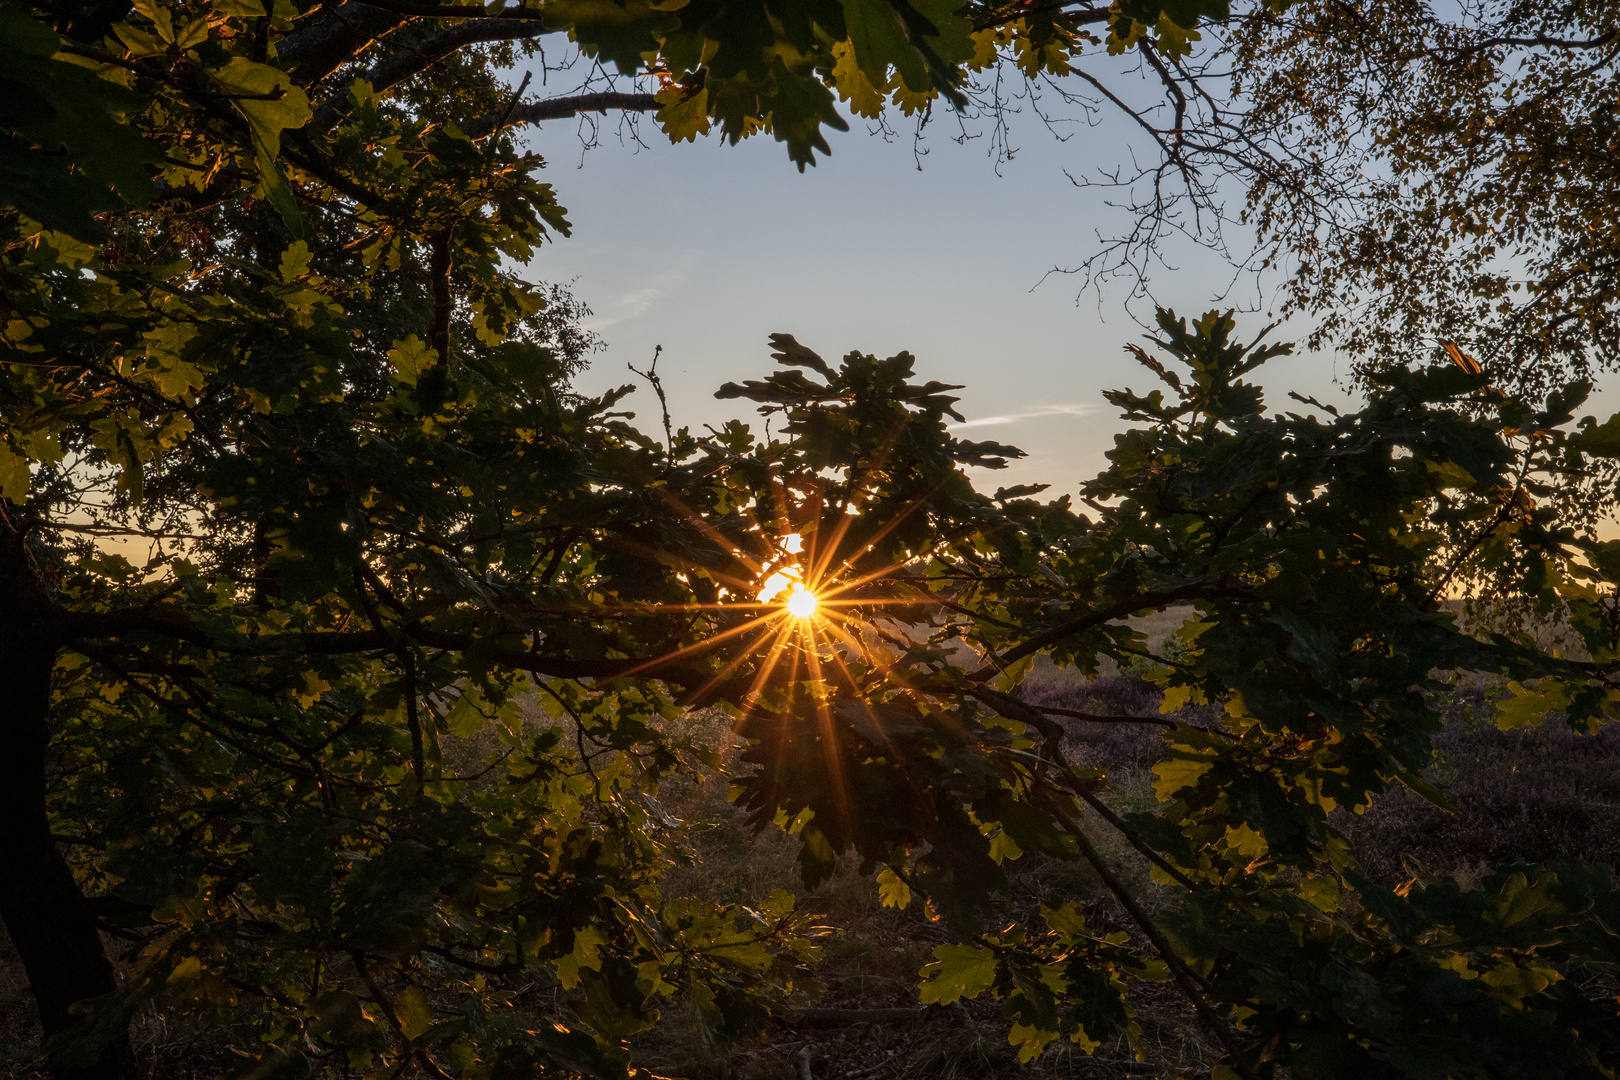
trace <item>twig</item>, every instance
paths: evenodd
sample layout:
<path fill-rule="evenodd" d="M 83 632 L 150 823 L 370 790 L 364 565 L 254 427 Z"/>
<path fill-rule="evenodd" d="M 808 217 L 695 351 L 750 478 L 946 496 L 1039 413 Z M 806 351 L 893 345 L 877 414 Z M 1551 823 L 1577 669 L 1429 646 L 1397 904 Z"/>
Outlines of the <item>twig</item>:
<path fill-rule="evenodd" d="M 655 346 L 654 355 L 648 369 L 644 372 L 627 363 L 627 368 L 635 374 L 647 380 L 652 386 L 660 403 L 663 427 L 666 435 L 666 471 L 673 466 L 674 461 L 672 427 L 667 398 L 662 382 L 656 371 L 656 365 L 662 350 L 661 344 Z"/>
<path fill-rule="evenodd" d="M 411 745 L 411 757 L 415 788 L 415 792 L 419 797 L 425 791 L 425 770 L 423 733 L 419 718 L 416 679 L 415 650 L 409 648 L 401 651 L 405 669 L 405 689 L 407 722 Z"/>

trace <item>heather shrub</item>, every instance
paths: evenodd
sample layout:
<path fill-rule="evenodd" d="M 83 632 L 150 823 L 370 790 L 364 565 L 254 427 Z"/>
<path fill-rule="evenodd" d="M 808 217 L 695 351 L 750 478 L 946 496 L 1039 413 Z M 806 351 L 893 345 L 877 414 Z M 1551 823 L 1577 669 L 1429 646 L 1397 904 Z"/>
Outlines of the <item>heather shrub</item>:
<path fill-rule="evenodd" d="M 1153 718 L 1208 726 L 1217 724 L 1224 712 L 1221 705 L 1188 706 L 1168 714 L 1161 714 L 1162 690 L 1137 674 L 1123 673 L 1075 683 L 1040 682 L 1028 687 L 1023 697 L 1032 704 L 1091 713 L 1101 716 Z M 1075 718 L 1053 717 L 1067 728 L 1066 746 L 1078 763 L 1106 769 L 1149 766 L 1163 757 L 1163 729 L 1160 725 L 1088 721 Z"/>
<path fill-rule="evenodd" d="M 1402 858 L 1416 858 L 1433 872 L 1471 877 L 1480 869 L 1514 861 L 1549 864 L 1565 858 L 1620 866 L 1620 728 L 1607 724 L 1595 735 L 1576 734 L 1555 713 L 1537 726 L 1502 732 L 1495 725 L 1495 694 L 1491 687 L 1476 684 L 1460 687 L 1446 704 L 1444 727 L 1431 738 L 1435 756 L 1427 775 L 1446 789 L 1455 812 L 1447 812 L 1403 788 L 1382 797 L 1362 816 L 1342 815 L 1341 826 L 1347 828 L 1361 863 L 1383 880 L 1394 883 L 1411 877 Z"/>

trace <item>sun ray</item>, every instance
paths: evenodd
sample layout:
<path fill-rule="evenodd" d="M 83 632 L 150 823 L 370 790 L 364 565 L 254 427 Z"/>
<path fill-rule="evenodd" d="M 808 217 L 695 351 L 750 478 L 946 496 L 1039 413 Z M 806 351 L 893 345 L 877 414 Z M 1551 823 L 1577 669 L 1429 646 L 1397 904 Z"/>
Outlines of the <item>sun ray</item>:
<path fill-rule="evenodd" d="M 916 497 L 905 507 L 894 515 L 871 537 L 867 539 L 860 549 L 843 560 L 842 566 L 848 567 L 852 560 L 873 547 L 920 508 L 939 489 L 937 485 Z M 836 528 L 836 535 L 825 549 L 825 557 L 813 567 L 813 576 L 818 581 L 830 575 L 828 570 L 840 544 L 858 514 L 852 515 L 846 512 Z"/>
<path fill-rule="evenodd" d="M 794 661 L 793 667 L 795 674 L 797 667 L 797 654 L 788 648 L 786 643 L 793 633 L 793 627 L 785 621 L 777 630 L 777 638 L 768 651 L 764 662 L 756 673 L 751 685 L 742 697 L 745 702 L 752 701 L 761 690 L 771 673 L 784 655 L 790 655 Z M 789 685 L 793 680 L 790 675 Z"/>
<path fill-rule="evenodd" d="M 851 810 L 847 782 L 838 748 L 841 745 L 830 707 L 824 697 L 811 690 L 822 735 L 828 778 L 832 785 L 835 809 L 841 819 L 839 824 L 847 829 Z M 814 682 L 820 684 L 825 682 L 816 645 L 817 628 L 811 625 L 806 632 L 812 646 L 805 651 L 806 662 Z"/>
<path fill-rule="evenodd" d="M 772 612 L 757 617 L 739 625 L 682 648 L 655 658 L 651 658 L 615 676 L 621 678 L 632 676 L 652 668 L 665 665 L 683 657 L 711 649 L 718 643 L 733 637 L 746 633 L 751 629 L 780 616 L 780 612 Z"/>
<path fill-rule="evenodd" d="M 865 696 L 861 695 L 857 698 L 858 702 L 872 720 L 873 728 L 883 742 L 886 750 L 893 750 L 893 743 L 882 721 Z M 832 654 L 832 659 L 844 673 L 851 685 L 858 688 L 859 684 L 854 674 L 848 667 L 841 655 L 835 649 Z"/>
<path fill-rule="evenodd" d="M 773 630 L 768 626 L 729 663 L 700 687 L 687 696 L 692 699 L 699 700 L 710 690 L 719 684 L 753 656 L 757 655 L 756 651 L 759 645 L 774 632 L 777 638 L 766 654 L 767 661 L 773 663 L 770 659 L 773 654 L 779 651 L 789 628 L 784 620 L 782 625 Z"/>
<path fill-rule="evenodd" d="M 679 513 L 685 517 L 706 537 L 730 551 L 757 576 L 764 572 L 764 565 L 752 557 L 749 553 L 716 529 L 700 515 L 695 513 L 667 488 L 655 488 L 658 496 L 674 506 Z"/>
<path fill-rule="evenodd" d="M 849 506 L 857 506 L 864 489 L 852 489 L 845 500 L 845 510 L 830 543 L 825 546 L 826 556 L 819 564 L 811 563 L 817 582 L 825 577 L 827 568 L 848 530 L 852 519 L 860 515 L 848 513 Z M 871 475 L 884 469 L 901 436 L 904 424 L 896 426 L 886 441 L 872 456 L 871 465 L 863 476 L 861 482 L 863 486 Z M 938 489 L 937 485 L 885 525 L 879 536 L 885 535 L 914 510 L 925 499 L 931 496 Z"/>
<path fill-rule="evenodd" d="M 835 588 L 829 590 L 828 598 L 833 599 L 840 595 L 851 591 L 880 578 L 884 577 L 905 566 L 906 562 L 891 563 L 886 567 L 871 572 L 860 577 L 839 583 Z"/>
<path fill-rule="evenodd" d="M 853 650 L 864 654 L 872 665 L 882 672 L 887 680 L 903 691 L 922 701 L 934 700 L 934 695 L 915 686 L 891 665 L 876 658 L 865 645 L 829 621 L 827 625 L 828 629 L 843 636 Z M 948 723 L 960 730 L 961 726 L 954 721 L 942 717 L 942 722 Z"/>

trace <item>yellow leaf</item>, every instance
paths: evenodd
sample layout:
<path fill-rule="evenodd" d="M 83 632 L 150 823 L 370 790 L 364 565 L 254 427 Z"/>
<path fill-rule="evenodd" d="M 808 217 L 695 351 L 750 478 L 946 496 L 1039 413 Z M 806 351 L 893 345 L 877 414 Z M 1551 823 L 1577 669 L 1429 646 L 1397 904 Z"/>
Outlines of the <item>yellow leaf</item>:
<path fill-rule="evenodd" d="M 414 387 L 424 370 L 436 363 L 437 355 L 417 335 L 413 334 L 402 340 L 396 340 L 388 355 L 389 360 L 395 371 L 397 380 L 405 385 Z"/>
<path fill-rule="evenodd" d="M 998 47 L 1005 42 L 1005 35 L 1002 28 L 987 28 L 970 34 L 974 45 L 974 54 L 967 64 L 970 70 L 981 71 L 993 65 L 998 58 Z M 1021 25 L 1023 21 L 1019 20 L 1015 27 Z"/>
<path fill-rule="evenodd" d="M 1246 825 L 1239 825 L 1228 829 L 1225 839 L 1228 850 L 1234 851 L 1252 860 L 1259 858 L 1269 849 L 1263 836 Z"/>
<path fill-rule="evenodd" d="M 607 941 L 595 927 L 586 927 L 575 932 L 573 949 L 571 953 L 554 961 L 560 982 L 564 989 L 574 989 L 579 983 L 581 970 L 601 971 L 600 947 Z"/>
<path fill-rule="evenodd" d="M 998 828 L 995 833 L 990 839 L 989 854 L 993 861 L 999 864 L 1005 860 L 1017 860 L 1023 853 L 1022 849 L 1007 832 L 1004 828 Z"/>
<path fill-rule="evenodd" d="M 1202 690 L 1195 686 L 1175 686 L 1166 690 L 1161 701 L 1161 714 L 1167 714 L 1175 712 L 1189 704 L 1204 704 L 1205 700 Z"/>
<path fill-rule="evenodd" d="M 1545 989 L 1552 981 L 1547 974 L 1538 969 L 1508 965 L 1504 965 L 1494 968 L 1482 976 L 1480 981 L 1486 984 L 1520 998 L 1531 996 Z"/>
<path fill-rule="evenodd" d="M 950 1005 L 963 998 L 974 998 L 990 987 L 994 980 L 997 966 L 996 957 L 989 949 L 964 945 L 941 945 L 934 949 L 935 962 L 925 966 L 920 972 L 923 980 L 918 994 L 922 1004 Z"/>
<path fill-rule="evenodd" d="M 890 868 L 886 866 L 875 878 L 882 906 L 904 909 L 909 905 L 912 895 L 909 885 Z"/>
<path fill-rule="evenodd" d="M 903 114 L 909 117 L 924 111 L 938 95 L 937 91 L 931 88 L 920 92 L 913 92 L 894 79 L 891 99 L 894 104 L 901 108 Z"/>
<path fill-rule="evenodd" d="M 303 240 L 297 240 L 285 251 L 280 261 L 279 272 L 283 283 L 290 283 L 307 273 L 312 254 L 307 243 Z"/>
<path fill-rule="evenodd" d="M 415 986 L 410 986 L 400 993 L 394 1003 L 395 1014 L 406 1037 L 414 1040 L 431 1028 L 433 1024 L 431 1008 L 422 990 Z"/>
<path fill-rule="evenodd" d="M 876 119 L 881 115 L 884 102 L 883 96 L 856 64 L 853 46 L 846 40 L 834 44 L 831 51 L 835 61 L 833 69 L 833 82 L 841 100 L 845 101 L 854 113 L 867 118 Z"/>
<path fill-rule="evenodd" d="M 663 106 L 654 117 L 673 142 L 692 141 L 710 130 L 711 122 L 707 109 L 708 93 L 706 87 L 687 98 L 678 87 L 667 87 L 656 94 L 655 99 Z"/>
<path fill-rule="evenodd" d="M 1199 778 L 1212 767 L 1212 761 L 1206 758 L 1189 756 L 1173 753 L 1171 757 L 1153 766 L 1152 770 L 1159 778 L 1152 783 L 1156 794 L 1161 801 L 1169 801 L 1177 791 L 1195 784 Z"/>
<path fill-rule="evenodd" d="M 1299 887 L 1300 895 L 1311 905 L 1324 912 L 1332 912 L 1338 909 L 1340 902 L 1340 888 L 1335 880 L 1325 877 L 1312 875 L 1304 878 Z"/>
<path fill-rule="evenodd" d="M 1089 933 L 1084 913 L 1077 903 L 1071 901 L 1052 908 L 1042 908 L 1041 913 L 1044 920 L 1051 929 L 1065 942 L 1073 942 L 1084 937 Z"/>
<path fill-rule="evenodd" d="M 1008 1038 L 1009 1044 L 1019 1048 L 1019 1061 L 1026 1064 L 1039 1056 L 1047 1046 L 1059 1038 L 1058 1032 L 1016 1022 L 1010 1030 Z"/>
<path fill-rule="evenodd" d="M 1533 689 L 1519 682 L 1510 682 L 1508 688 L 1512 695 L 1499 700 L 1497 725 L 1502 731 L 1538 724 L 1551 712 L 1564 710 L 1570 704 L 1571 690 L 1567 684 L 1553 679 L 1541 679 Z"/>
<path fill-rule="evenodd" d="M 1035 661 L 1035 654 L 1031 654 L 1001 669 L 995 681 L 995 688 L 1004 693 L 1010 693 L 1018 687 L 1033 668 Z"/>

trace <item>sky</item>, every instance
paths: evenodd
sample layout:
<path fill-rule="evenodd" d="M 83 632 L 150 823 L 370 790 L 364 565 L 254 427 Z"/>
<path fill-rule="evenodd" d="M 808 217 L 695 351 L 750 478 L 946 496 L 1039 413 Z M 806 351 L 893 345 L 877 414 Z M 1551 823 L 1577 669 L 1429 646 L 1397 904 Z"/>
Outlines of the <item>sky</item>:
<path fill-rule="evenodd" d="M 585 151 L 574 122 L 552 122 L 530 135 L 573 225 L 573 235 L 543 247 L 527 272 L 535 279 L 564 282 L 595 312 L 589 324 L 608 345 L 576 385 L 591 392 L 634 380 L 627 363 L 644 369 L 657 345 L 674 423 L 698 428 L 734 417 L 757 419 L 748 403 L 713 398 L 724 381 L 763 377 L 772 370 L 767 335 L 786 331 L 831 361 L 852 350 L 886 356 L 907 349 L 917 357 L 917 376 L 965 385 L 957 408 L 968 419 L 961 436 L 1012 443 L 1030 454 L 1004 471 L 975 478 L 982 488 L 1015 483 L 1051 483 L 1051 495 L 1072 491 L 1102 468 L 1120 422 L 1101 391 L 1123 385 L 1145 391 L 1152 380 L 1122 348 L 1145 332 L 1126 310 L 1123 282 L 1080 297 L 1077 278 L 1048 271 L 1076 264 L 1099 249 L 1098 235 L 1125 227 L 1128 218 L 1068 178 L 1129 161 L 1130 144 L 1115 127 L 1080 128 L 1062 142 L 1034 121 L 1013 127 L 1014 159 L 997 163 L 982 139 L 958 144 L 944 124 L 933 124 L 919 158 L 909 132 L 886 142 L 856 118 L 849 133 L 828 132 L 833 154 L 800 174 L 781 145 L 766 136 L 728 147 L 715 138 L 673 146 L 649 123 L 641 146 L 605 127 L 598 147 Z M 1177 253 L 1179 271 L 1158 273 L 1157 294 L 1183 315 L 1215 307 L 1231 275 L 1218 260 L 1189 249 Z M 1301 355 L 1267 365 L 1268 402 L 1279 409 L 1284 391 L 1296 387 L 1338 404 L 1347 398 L 1334 384 L 1334 357 Z M 656 403 L 645 389 L 628 402 L 649 429 L 657 426 Z M 1266 323 L 1263 315 L 1240 316 L 1239 335 L 1250 338 Z"/>

